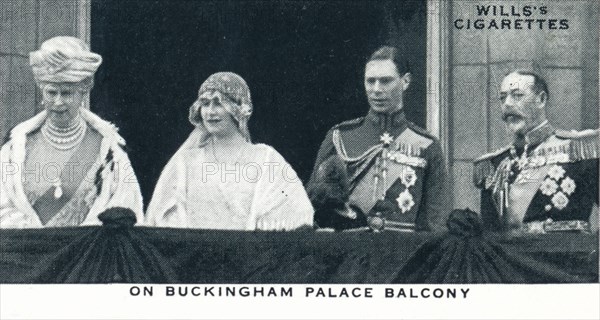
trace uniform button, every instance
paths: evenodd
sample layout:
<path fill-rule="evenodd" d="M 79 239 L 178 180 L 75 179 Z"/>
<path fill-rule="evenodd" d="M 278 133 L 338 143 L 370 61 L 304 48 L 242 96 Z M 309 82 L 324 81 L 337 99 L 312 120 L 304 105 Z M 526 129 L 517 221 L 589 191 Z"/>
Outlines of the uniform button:
<path fill-rule="evenodd" d="M 544 207 L 545 211 L 547 211 L 547 212 L 551 210 L 552 208 L 553 207 L 549 204 Z"/>

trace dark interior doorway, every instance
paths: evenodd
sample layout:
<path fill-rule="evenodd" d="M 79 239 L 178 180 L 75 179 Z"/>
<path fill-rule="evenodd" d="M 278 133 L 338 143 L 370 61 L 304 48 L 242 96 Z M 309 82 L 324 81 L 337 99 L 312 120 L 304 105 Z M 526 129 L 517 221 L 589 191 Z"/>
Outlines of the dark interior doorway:
<path fill-rule="evenodd" d="M 369 54 L 384 43 L 400 46 L 409 55 L 414 80 L 406 98 L 406 112 L 409 119 L 421 126 L 425 126 L 426 14 L 425 0 L 413 1 L 206 1 L 92 0 L 91 45 L 105 59 L 96 77 L 96 85 L 91 98 L 92 110 L 117 125 L 128 144 L 128 152 L 139 179 L 146 206 L 163 167 L 193 128 L 187 119 L 189 107 L 196 98 L 199 86 L 211 73 L 230 70 L 239 74 L 249 83 L 255 110 L 249 126 L 254 141 L 271 145 L 282 154 L 304 180 L 310 175 L 317 150 L 328 129 L 337 123 L 364 115 L 368 109 L 363 87 L 364 63 Z"/>

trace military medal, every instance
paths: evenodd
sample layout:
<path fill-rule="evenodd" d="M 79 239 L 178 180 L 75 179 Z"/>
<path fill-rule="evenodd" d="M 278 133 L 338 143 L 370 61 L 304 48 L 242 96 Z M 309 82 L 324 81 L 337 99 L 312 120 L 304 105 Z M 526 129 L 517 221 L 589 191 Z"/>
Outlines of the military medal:
<path fill-rule="evenodd" d="M 380 156 L 376 160 L 376 173 L 374 177 L 373 200 L 374 202 L 385 199 L 385 191 L 387 179 L 387 160 L 389 156 L 389 147 L 394 140 L 394 138 L 387 132 L 385 132 L 379 137 L 383 147 Z M 382 231 L 385 227 L 385 219 L 381 212 L 376 212 L 375 215 L 368 217 L 367 221 L 370 229 L 376 232 Z M 381 193 L 379 187 L 381 184 Z"/>
<path fill-rule="evenodd" d="M 380 158 L 377 158 L 376 161 L 375 165 L 376 171 L 374 177 L 374 184 L 372 198 L 373 202 L 376 202 L 378 198 L 378 194 L 379 176 L 379 168 L 381 164 Z"/>
<path fill-rule="evenodd" d="M 63 193 L 62 187 L 61 184 L 62 184 L 60 179 L 55 183 L 54 184 L 54 189 L 55 187 L 54 193 L 54 197 L 55 199 L 59 199 L 62 197 Z"/>
<path fill-rule="evenodd" d="M 393 141 L 393 137 L 387 132 L 386 132 L 381 135 L 380 140 L 383 143 L 384 147 L 389 147 Z"/>
<path fill-rule="evenodd" d="M 547 213 L 554 208 L 560 210 L 566 208 L 569 203 L 569 196 L 575 192 L 576 184 L 572 178 L 566 175 L 566 170 L 561 166 L 555 163 L 549 170 L 545 179 L 539 187 L 540 192 L 544 195 L 550 197 L 551 204 L 547 204 L 544 209 Z"/>
<path fill-rule="evenodd" d="M 409 211 L 413 207 L 415 203 L 413 198 L 408 189 L 408 188 L 403 191 L 403 192 L 399 194 L 398 198 L 395 199 L 398 203 L 399 208 L 401 209 L 402 213 L 405 213 Z"/>
<path fill-rule="evenodd" d="M 385 188 L 387 180 L 387 160 L 389 153 L 388 149 L 390 145 L 394 139 L 388 132 L 384 132 L 380 137 L 380 140 L 383 144 L 383 148 L 381 152 L 381 156 L 377 158 L 376 163 L 376 173 L 374 177 L 373 201 L 381 200 L 385 198 Z M 380 183 L 382 186 L 382 192 L 379 192 L 379 187 Z M 381 184 L 379 179 L 381 176 Z"/>
<path fill-rule="evenodd" d="M 405 167 L 402 173 L 401 180 L 402 184 L 408 189 L 409 187 L 414 186 L 417 180 L 417 176 L 416 172 L 413 168 L 409 167 Z"/>
<path fill-rule="evenodd" d="M 387 132 L 385 132 L 380 138 L 380 140 L 383 144 L 383 148 L 381 156 L 381 161 L 382 183 L 382 194 L 381 199 L 385 198 L 385 190 L 387 179 L 387 161 L 389 150 L 388 150 L 391 143 L 392 143 L 394 138 Z"/>

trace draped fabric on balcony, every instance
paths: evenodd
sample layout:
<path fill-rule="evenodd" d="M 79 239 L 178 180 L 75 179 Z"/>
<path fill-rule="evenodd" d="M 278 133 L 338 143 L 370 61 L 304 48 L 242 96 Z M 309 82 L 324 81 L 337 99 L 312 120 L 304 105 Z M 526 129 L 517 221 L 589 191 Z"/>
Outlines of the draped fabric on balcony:
<path fill-rule="evenodd" d="M 98 227 L 22 230 L 1 230 L 0 235 L 0 283 L 96 283 L 125 282 L 148 283 L 442 283 L 583 283 L 598 282 L 598 234 L 559 234 L 516 236 L 481 232 L 480 222 L 474 213 L 466 211 L 453 212 L 448 222 L 449 232 L 444 234 L 383 232 L 379 233 L 357 232 L 330 233 L 301 230 L 294 232 L 248 232 L 191 230 L 133 227 L 135 220 L 125 210 L 113 210 L 101 216 L 104 226 Z"/>

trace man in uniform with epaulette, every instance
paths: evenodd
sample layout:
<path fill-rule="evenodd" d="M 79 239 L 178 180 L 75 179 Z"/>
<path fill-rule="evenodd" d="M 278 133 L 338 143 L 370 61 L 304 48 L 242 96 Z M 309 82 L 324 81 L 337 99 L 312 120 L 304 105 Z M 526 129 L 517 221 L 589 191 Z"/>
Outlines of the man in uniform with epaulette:
<path fill-rule="evenodd" d="M 315 224 L 322 228 L 346 229 L 370 226 L 372 230 L 395 229 L 410 231 L 421 231 L 444 228 L 445 224 L 443 213 L 449 211 L 444 202 L 445 197 L 446 169 L 439 141 L 435 137 L 407 120 L 403 108 L 403 94 L 410 84 L 411 76 L 407 62 L 394 47 L 384 46 L 371 55 L 366 65 L 364 83 L 370 107 L 367 116 L 337 124 L 329 131 L 319 150 L 313 172 L 307 190 L 315 208 Z"/>
<path fill-rule="evenodd" d="M 513 137 L 513 142 L 508 146 L 479 158 L 474 163 L 474 179 L 476 186 L 482 189 L 481 198 L 481 206 L 482 218 L 489 229 L 539 233 L 555 231 L 582 231 L 597 230 L 598 178 L 598 130 L 572 131 L 555 130 L 546 118 L 546 105 L 549 94 L 547 85 L 543 78 L 536 73 L 524 71 L 515 71 L 506 76 L 501 83 L 500 96 L 502 103 L 502 118 Z"/>

